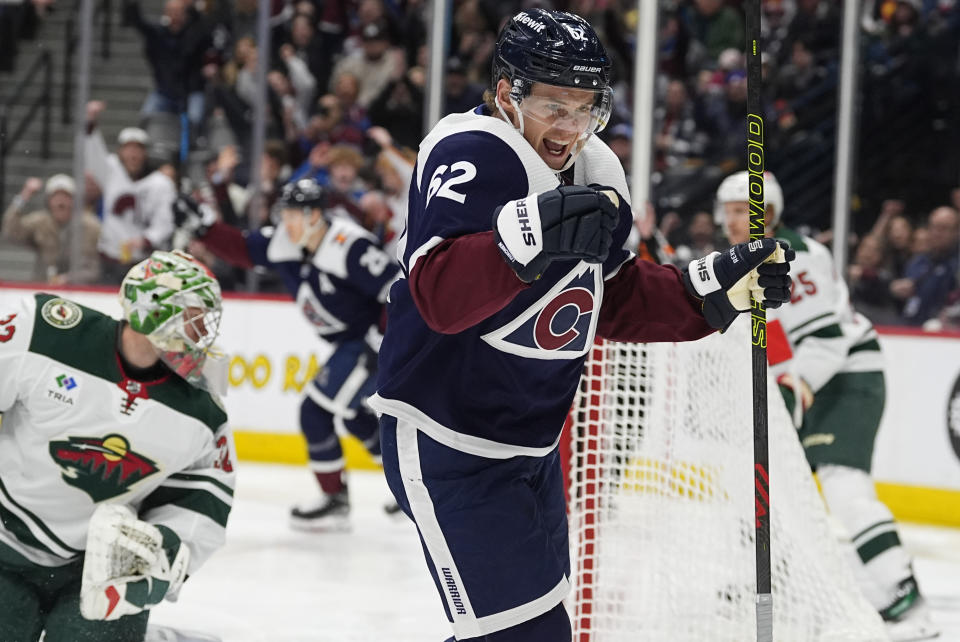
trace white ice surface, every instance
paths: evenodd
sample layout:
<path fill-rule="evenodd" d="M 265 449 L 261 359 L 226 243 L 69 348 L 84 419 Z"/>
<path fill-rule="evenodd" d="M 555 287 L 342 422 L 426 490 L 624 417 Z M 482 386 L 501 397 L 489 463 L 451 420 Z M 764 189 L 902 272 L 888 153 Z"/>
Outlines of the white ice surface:
<path fill-rule="evenodd" d="M 305 534 L 288 529 L 287 514 L 291 504 L 314 497 L 316 485 L 306 467 L 241 463 L 238 472 L 238 485 L 225 546 L 184 586 L 178 603 L 157 606 L 150 623 L 219 636 L 225 642 L 441 642 L 451 635 L 439 598 L 427 571 L 415 530 L 405 517 L 389 518 L 381 507 L 391 497 L 381 474 L 353 473 L 350 478 L 353 531 L 340 534 Z M 921 587 L 943 632 L 939 642 L 960 642 L 960 530 L 902 524 L 901 531 L 905 544 L 916 557 L 915 568 Z"/>

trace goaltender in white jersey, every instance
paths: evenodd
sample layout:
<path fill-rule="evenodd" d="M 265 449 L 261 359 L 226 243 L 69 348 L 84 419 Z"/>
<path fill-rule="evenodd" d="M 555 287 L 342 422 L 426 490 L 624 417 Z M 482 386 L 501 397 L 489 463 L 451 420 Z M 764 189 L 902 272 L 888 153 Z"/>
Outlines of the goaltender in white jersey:
<path fill-rule="evenodd" d="M 220 292 L 216 280 L 188 255 L 158 252 L 131 270 L 120 291 L 126 319 L 122 322 L 57 296 L 38 294 L 0 308 L 0 567 L 0 640 L 37 640 L 43 630 L 47 642 L 143 640 L 150 606 L 177 595 L 180 584 L 222 545 L 234 487 L 231 435 L 224 410 L 202 374 L 207 351 L 216 335 L 220 313 Z"/>
<path fill-rule="evenodd" d="M 939 635 L 929 623 L 908 553 L 901 544 L 893 515 L 877 497 L 870 474 L 874 445 L 885 402 L 884 364 L 877 334 L 869 320 L 852 309 L 847 286 L 837 272 L 829 250 L 821 244 L 781 225 L 784 196 L 773 174 L 765 173 L 766 235 L 788 242 L 797 255 L 791 266 L 792 289 L 789 304 L 768 311 L 768 360 L 794 422 L 811 468 L 817 472 L 829 511 L 843 524 L 862 563 L 861 583 L 864 593 L 887 623 L 893 641 L 927 640 Z M 726 178 L 718 188 L 715 215 L 732 244 L 749 238 L 748 172 L 738 172 Z"/>

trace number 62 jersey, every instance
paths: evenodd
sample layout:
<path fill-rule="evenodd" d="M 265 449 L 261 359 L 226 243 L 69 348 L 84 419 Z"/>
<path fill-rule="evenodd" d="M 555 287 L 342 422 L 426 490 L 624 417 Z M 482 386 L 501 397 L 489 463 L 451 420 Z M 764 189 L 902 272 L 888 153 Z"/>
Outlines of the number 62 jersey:
<path fill-rule="evenodd" d="M 576 260 L 556 260 L 532 284 L 524 284 L 506 263 L 493 241 L 492 222 L 495 210 L 509 201 L 556 189 L 562 181 L 513 126 L 484 112 L 482 107 L 473 112 L 446 116 L 422 142 L 411 184 L 406 230 L 398 245 L 404 277 L 391 286 L 386 335 L 380 353 L 378 392 L 369 402 L 379 412 L 407 420 L 443 444 L 483 457 L 544 456 L 555 446 L 578 384 L 584 363 L 596 335 L 619 341 L 673 341 L 697 339 L 713 331 L 700 313 L 700 303 L 686 294 L 678 269 L 637 260 L 625 246 L 633 221 L 626 182 L 620 161 L 602 141 L 590 136 L 566 180 L 578 185 L 601 184 L 620 193 L 620 219 L 607 260 L 599 265 Z"/>

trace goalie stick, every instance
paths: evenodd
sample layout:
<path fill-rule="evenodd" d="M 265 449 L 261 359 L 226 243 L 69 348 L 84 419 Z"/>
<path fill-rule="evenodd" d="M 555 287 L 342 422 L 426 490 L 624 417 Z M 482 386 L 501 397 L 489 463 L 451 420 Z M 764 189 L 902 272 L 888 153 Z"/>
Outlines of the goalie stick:
<path fill-rule="evenodd" d="M 771 589 L 771 564 L 770 541 L 771 512 L 768 469 L 769 463 L 766 339 L 766 311 L 762 302 L 753 296 L 751 308 L 753 426 L 755 497 L 756 601 L 757 642 L 773 642 L 773 601 Z M 764 124 L 760 105 L 761 84 L 760 20 L 762 0 L 747 0 L 744 4 L 746 22 L 747 110 L 747 167 L 749 176 L 750 212 L 750 240 L 763 239 L 765 230 L 764 183 Z"/>

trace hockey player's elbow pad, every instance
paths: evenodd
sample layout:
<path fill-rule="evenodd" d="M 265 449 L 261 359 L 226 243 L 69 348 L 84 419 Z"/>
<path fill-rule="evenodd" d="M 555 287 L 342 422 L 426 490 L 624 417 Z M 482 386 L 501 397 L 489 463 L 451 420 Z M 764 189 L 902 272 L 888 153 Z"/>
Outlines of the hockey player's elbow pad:
<path fill-rule="evenodd" d="M 601 263 L 606 259 L 612 244 L 612 234 L 619 220 L 619 211 L 609 197 L 590 187 L 582 186 L 562 186 L 552 190 L 511 201 L 495 210 L 493 218 L 493 229 L 497 246 L 504 258 L 522 281 L 529 283 L 539 278 L 553 260 L 581 260 L 591 263 Z"/>
<path fill-rule="evenodd" d="M 716 252 L 691 262 L 683 274 L 684 283 L 690 293 L 703 300 L 703 314 L 709 324 L 716 329 L 726 329 L 741 312 L 751 309 L 751 294 L 770 308 L 776 308 L 789 300 L 790 292 L 789 262 L 795 258 L 795 253 L 783 242 L 768 238 L 764 238 L 733 246 L 723 253 Z"/>

